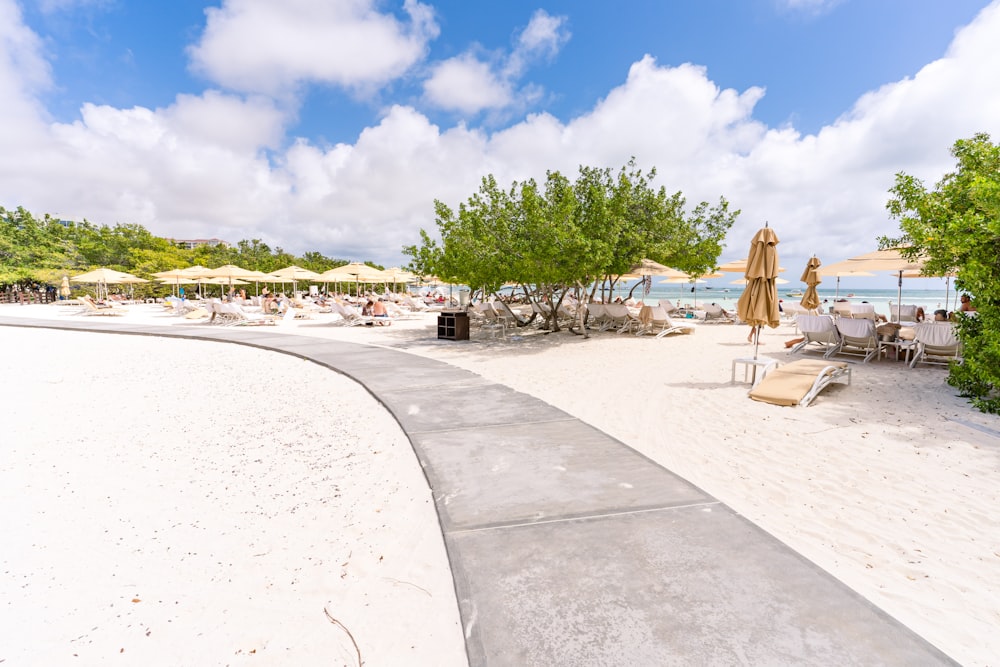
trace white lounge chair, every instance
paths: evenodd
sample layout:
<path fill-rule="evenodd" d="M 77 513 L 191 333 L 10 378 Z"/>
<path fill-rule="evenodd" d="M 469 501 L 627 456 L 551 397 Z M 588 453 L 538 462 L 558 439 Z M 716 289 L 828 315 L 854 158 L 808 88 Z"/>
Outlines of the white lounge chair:
<path fill-rule="evenodd" d="M 894 305 L 890 304 L 890 319 L 896 322 L 908 322 L 912 323 L 916 322 L 917 314 L 917 305 Z"/>
<path fill-rule="evenodd" d="M 875 321 L 879 319 L 873 304 L 862 303 L 860 304 L 850 304 L 849 310 L 853 319 L 868 319 Z"/>
<path fill-rule="evenodd" d="M 646 334 L 654 334 L 657 339 L 674 333 L 687 334 L 693 333 L 697 327 L 687 324 L 677 324 L 672 320 L 663 307 L 658 305 L 649 308 L 645 315 L 641 311 L 640 316 L 640 323 L 639 327 L 635 333 L 639 336 Z"/>
<path fill-rule="evenodd" d="M 593 329 L 603 330 L 603 327 L 607 318 L 604 303 L 592 302 L 587 304 L 586 305 L 588 316 L 588 326 Z"/>
<path fill-rule="evenodd" d="M 956 333 L 954 322 L 929 322 L 918 324 L 915 328 L 914 335 L 915 351 L 909 367 L 914 368 L 919 363 L 943 365 L 948 365 L 953 362 L 962 363 L 962 344 Z"/>
<path fill-rule="evenodd" d="M 84 306 L 81 310 L 75 312 L 74 314 L 92 316 L 90 315 L 103 316 L 120 316 L 128 313 L 127 309 L 110 304 L 96 304 L 89 295 L 83 295 L 76 300 Z"/>
<path fill-rule="evenodd" d="M 513 311 L 507 303 L 502 301 L 495 301 L 490 303 L 497 316 L 506 328 L 523 326 L 527 324 L 527 321 Z"/>
<path fill-rule="evenodd" d="M 795 353 L 803 351 L 810 346 L 820 349 L 825 359 L 836 352 L 841 343 L 841 337 L 833 318 L 828 315 L 797 315 L 796 320 L 797 327 L 804 339 L 790 349 L 790 353 Z"/>
<path fill-rule="evenodd" d="M 842 317 L 837 320 L 836 326 L 841 338 L 841 342 L 832 352 L 828 352 L 825 356 L 829 357 L 838 354 L 854 355 L 863 357 L 863 363 L 867 363 L 881 353 L 881 346 L 876 331 L 875 320 L 864 317 L 859 319 Z"/>
<path fill-rule="evenodd" d="M 748 396 L 755 400 L 783 406 L 808 406 L 820 392 L 833 382 L 845 378 L 848 386 L 851 382 L 851 367 L 848 363 L 811 359 L 802 359 L 774 368 L 749 391 Z"/>
<path fill-rule="evenodd" d="M 702 307 L 704 311 L 705 315 L 704 319 L 706 323 L 727 323 L 731 324 L 735 321 L 722 307 L 715 304 L 707 304 Z"/>
<path fill-rule="evenodd" d="M 632 330 L 637 327 L 640 323 L 637 317 L 633 316 L 626 305 L 618 303 L 605 304 L 605 312 L 607 319 L 607 325 L 602 330 L 616 329 L 619 333 L 624 333 Z"/>

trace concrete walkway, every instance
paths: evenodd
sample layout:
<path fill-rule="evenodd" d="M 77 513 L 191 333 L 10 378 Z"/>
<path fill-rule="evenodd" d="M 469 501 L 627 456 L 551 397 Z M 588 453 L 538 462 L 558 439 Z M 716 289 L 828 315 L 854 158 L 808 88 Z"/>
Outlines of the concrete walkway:
<path fill-rule="evenodd" d="M 956 663 L 834 578 L 699 489 L 616 440 L 544 402 L 450 365 L 391 349 L 269 332 L 266 328 L 146 327 L 120 323 L 35 321 L 0 317 L 0 324 L 188 338 L 245 344 L 309 359 L 351 377 L 369 390 L 394 416 L 410 439 L 432 489 L 455 581 L 470 665 L 508 666 L 821 665 L 948 665 Z"/>

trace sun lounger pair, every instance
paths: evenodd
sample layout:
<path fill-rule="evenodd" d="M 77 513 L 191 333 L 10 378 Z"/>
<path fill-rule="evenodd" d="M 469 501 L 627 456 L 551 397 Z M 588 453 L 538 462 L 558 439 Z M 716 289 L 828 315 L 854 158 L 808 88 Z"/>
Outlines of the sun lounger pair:
<path fill-rule="evenodd" d="M 111 304 L 98 304 L 91 299 L 91 297 L 85 295 L 78 298 L 78 302 L 85 307 L 75 313 L 80 315 L 117 316 L 128 314 L 128 310 Z"/>
<path fill-rule="evenodd" d="M 808 406 L 820 392 L 832 383 L 846 377 L 846 385 L 851 383 L 851 368 L 849 364 L 842 362 L 812 359 L 801 359 L 773 369 L 751 389 L 748 395 L 754 400 L 784 406 Z"/>

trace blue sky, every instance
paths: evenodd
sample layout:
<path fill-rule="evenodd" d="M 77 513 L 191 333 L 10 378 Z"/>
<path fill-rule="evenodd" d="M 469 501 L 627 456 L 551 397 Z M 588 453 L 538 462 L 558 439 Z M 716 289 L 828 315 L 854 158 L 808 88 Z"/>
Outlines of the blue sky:
<path fill-rule="evenodd" d="M 418 228 L 433 229 L 433 198 L 456 205 L 473 193 L 481 176 L 493 172 L 501 182 L 543 175 L 548 168 L 573 172 L 578 164 L 618 168 L 633 154 L 643 168 L 656 167 L 667 190 L 682 190 L 692 203 L 724 196 L 744 212 L 720 261 L 737 258 L 765 218 L 780 232 L 784 264 L 797 265 L 815 251 L 828 263 L 874 248 L 875 236 L 896 229 L 883 210 L 894 172 L 904 170 L 932 183 L 950 168 L 949 146 L 979 130 L 1000 136 L 1000 94 L 990 82 L 1000 81 L 1000 11 L 994 3 L 964 0 L 692 0 L 684 2 L 372 2 L 368 0 L 244 0 L 145 2 L 130 0 L 0 0 L 0 95 L 13 102 L 0 111 L 0 204 L 102 223 L 139 222 L 162 236 L 259 238 L 294 252 L 318 250 L 332 256 L 399 265 L 401 245 L 415 242 Z"/>

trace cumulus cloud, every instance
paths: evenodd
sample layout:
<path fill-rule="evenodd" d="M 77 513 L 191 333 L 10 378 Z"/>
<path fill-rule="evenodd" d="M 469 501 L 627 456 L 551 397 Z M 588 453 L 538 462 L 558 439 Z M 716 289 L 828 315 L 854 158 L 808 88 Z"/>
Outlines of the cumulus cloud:
<path fill-rule="evenodd" d="M 827 263 L 875 248 L 876 236 L 898 230 L 884 208 L 895 172 L 906 171 L 932 184 L 955 164 L 948 151 L 954 141 L 985 130 L 1000 140 L 1000 89 L 987 83 L 1000 79 L 1000 4 L 991 5 L 970 25 L 958 32 L 948 52 L 909 78 L 887 84 L 863 96 L 835 122 L 810 136 L 789 127 L 770 128 L 754 118 L 754 107 L 764 93 L 761 88 L 726 89 L 713 82 L 704 68 L 691 64 L 668 67 L 647 56 L 633 64 L 620 83 L 585 113 L 565 121 L 541 111 L 495 131 L 436 125 L 412 106 L 393 105 L 352 143 L 324 146 L 287 136 L 288 111 L 267 97 L 231 95 L 216 91 L 177 97 L 171 105 L 155 109 L 85 105 L 75 123 L 52 123 L 34 97 L 49 75 L 38 40 L 22 24 L 10 0 L 0 1 L 0 69 L 0 203 L 102 223 L 138 222 L 159 235 L 181 237 L 259 238 L 293 252 L 318 250 L 332 256 L 400 264 L 400 246 L 417 242 L 419 227 L 434 231 L 434 198 L 456 207 L 475 191 L 481 177 L 492 172 L 503 185 L 558 169 L 573 177 L 579 164 L 618 168 L 634 155 L 643 169 L 658 168 L 656 184 L 685 194 L 691 204 L 724 196 L 744 212 L 729 236 L 723 261 L 745 255 L 751 235 L 766 221 L 779 232 L 782 261 L 791 271 L 815 252 Z"/>
<path fill-rule="evenodd" d="M 402 75 L 425 56 L 428 42 L 439 34 L 431 8 L 415 0 L 405 0 L 404 9 L 410 20 L 404 23 L 392 15 L 378 12 L 376 0 L 288 0 L 280 3 L 269 0 L 225 0 L 220 8 L 206 8 L 207 24 L 201 40 L 189 49 L 193 69 L 217 84 L 233 90 L 253 93 L 284 94 L 305 82 L 323 83 L 361 90 L 384 84 Z"/>
<path fill-rule="evenodd" d="M 432 73 L 425 83 L 424 89 L 426 100 L 438 108 L 456 110 L 468 115 L 472 115 L 484 109 L 503 108 L 512 102 L 512 93 L 509 82 L 499 78 L 488 63 L 479 60 L 471 54 L 467 53 L 444 61 L 432 67 Z"/>
<path fill-rule="evenodd" d="M 432 65 L 424 86 L 425 101 L 434 107 L 458 112 L 471 116 L 483 110 L 498 110 L 508 107 L 524 107 L 540 98 L 541 92 L 538 86 L 529 83 L 517 90 L 518 82 L 530 65 L 540 60 L 554 57 L 569 38 L 565 17 L 554 17 L 542 10 L 537 10 L 526 27 L 519 35 L 513 48 L 509 54 L 483 58 L 476 47 L 457 57 Z"/>

